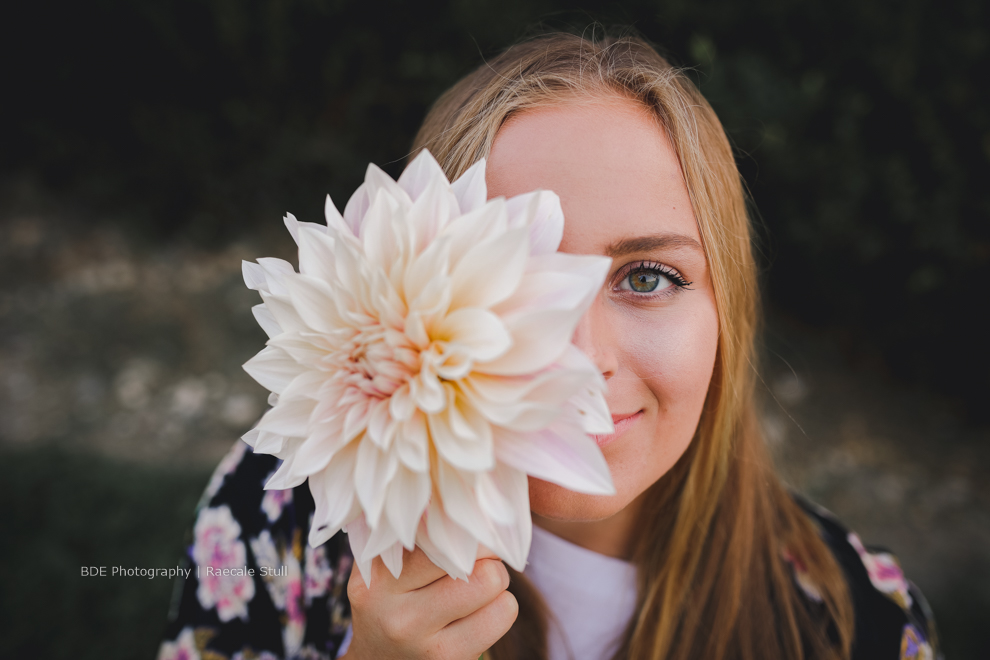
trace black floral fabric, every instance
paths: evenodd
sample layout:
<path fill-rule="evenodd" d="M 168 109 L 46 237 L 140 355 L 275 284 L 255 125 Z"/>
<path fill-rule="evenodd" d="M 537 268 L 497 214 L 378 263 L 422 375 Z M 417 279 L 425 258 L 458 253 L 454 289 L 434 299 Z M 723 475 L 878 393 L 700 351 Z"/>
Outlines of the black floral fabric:
<path fill-rule="evenodd" d="M 314 505 L 307 483 L 290 490 L 263 490 L 263 485 L 279 464 L 275 457 L 253 453 L 244 443 L 239 441 L 218 466 L 197 508 L 196 519 L 185 560 L 188 575 L 179 578 L 158 660 L 328 660 L 336 658 L 348 632 L 351 612 L 345 591 L 353 560 L 346 537 L 342 532 L 315 549 L 306 542 Z M 834 554 L 849 583 L 855 611 L 855 639 L 852 660 L 938 660 L 934 619 L 921 593 L 904 576 L 895 557 L 887 551 L 865 547 L 857 535 L 848 531 L 827 510 L 797 498 Z M 783 558 L 790 563 L 797 587 L 813 608 L 822 598 L 802 565 L 784 549 Z"/>

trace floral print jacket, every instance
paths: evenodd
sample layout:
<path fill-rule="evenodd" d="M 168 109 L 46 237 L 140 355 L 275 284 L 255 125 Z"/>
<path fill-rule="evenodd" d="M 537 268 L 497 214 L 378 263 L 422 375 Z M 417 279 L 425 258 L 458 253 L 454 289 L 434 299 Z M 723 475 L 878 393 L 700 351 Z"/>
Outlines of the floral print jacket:
<path fill-rule="evenodd" d="M 345 536 L 340 533 L 318 548 L 309 547 L 306 540 L 314 504 L 307 483 L 290 490 L 263 491 L 263 485 L 278 465 L 275 457 L 254 453 L 239 441 L 217 467 L 198 507 L 192 541 L 185 558 L 188 577 L 178 579 L 164 639 L 157 660 L 330 660 L 336 658 L 347 633 L 351 614 L 345 590 L 353 559 Z M 827 511 L 798 498 L 799 503 L 813 520 L 847 576 L 854 604 L 856 632 L 852 660 L 937 660 L 935 629 L 931 613 L 919 591 L 905 578 L 892 554 L 866 548 L 855 534 L 849 532 Z M 821 598 L 799 562 L 784 551 L 784 557 L 792 566 L 796 586 L 813 607 Z"/>

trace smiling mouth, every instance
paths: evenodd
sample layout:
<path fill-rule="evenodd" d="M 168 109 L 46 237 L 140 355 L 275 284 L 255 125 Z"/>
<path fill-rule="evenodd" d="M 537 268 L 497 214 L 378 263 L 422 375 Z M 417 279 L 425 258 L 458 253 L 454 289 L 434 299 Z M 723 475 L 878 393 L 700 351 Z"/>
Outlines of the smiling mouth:
<path fill-rule="evenodd" d="M 601 449 L 612 442 L 625 432 L 628 428 L 641 418 L 643 414 L 642 410 L 635 413 L 624 415 L 613 415 L 612 418 L 615 429 L 612 434 L 592 435 Z"/>

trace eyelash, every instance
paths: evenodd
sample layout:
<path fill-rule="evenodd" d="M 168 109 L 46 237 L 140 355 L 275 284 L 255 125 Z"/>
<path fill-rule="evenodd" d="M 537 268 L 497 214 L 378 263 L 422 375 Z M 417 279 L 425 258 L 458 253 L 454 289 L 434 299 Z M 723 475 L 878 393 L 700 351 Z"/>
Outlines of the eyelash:
<path fill-rule="evenodd" d="M 637 298 L 655 298 L 668 296 L 683 290 L 688 290 L 692 282 L 687 281 L 678 271 L 664 264 L 655 262 L 641 261 L 642 262 L 629 264 L 618 273 L 613 288 L 617 288 L 634 273 L 644 271 L 662 276 L 670 281 L 673 285 L 659 291 L 643 293 L 632 290 L 626 292 L 632 294 Z"/>

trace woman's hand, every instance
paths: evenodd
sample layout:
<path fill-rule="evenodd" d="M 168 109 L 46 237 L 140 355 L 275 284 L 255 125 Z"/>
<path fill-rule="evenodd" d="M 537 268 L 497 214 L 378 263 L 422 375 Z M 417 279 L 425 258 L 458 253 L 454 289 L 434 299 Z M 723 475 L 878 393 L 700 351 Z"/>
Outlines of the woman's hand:
<path fill-rule="evenodd" d="M 398 579 L 394 578 L 378 557 L 373 561 L 370 590 L 355 564 L 349 579 L 348 592 L 352 613 L 353 638 L 347 653 L 343 657 L 347 660 L 390 660 L 394 659 L 475 660 L 509 630 L 518 613 L 518 603 L 508 590 L 509 576 L 505 565 L 491 553 L 481 556 L 467 582 L 453 579 L 432 563 L 417 547 L 413 552 L 404 551 L 403 568 Z"/>

